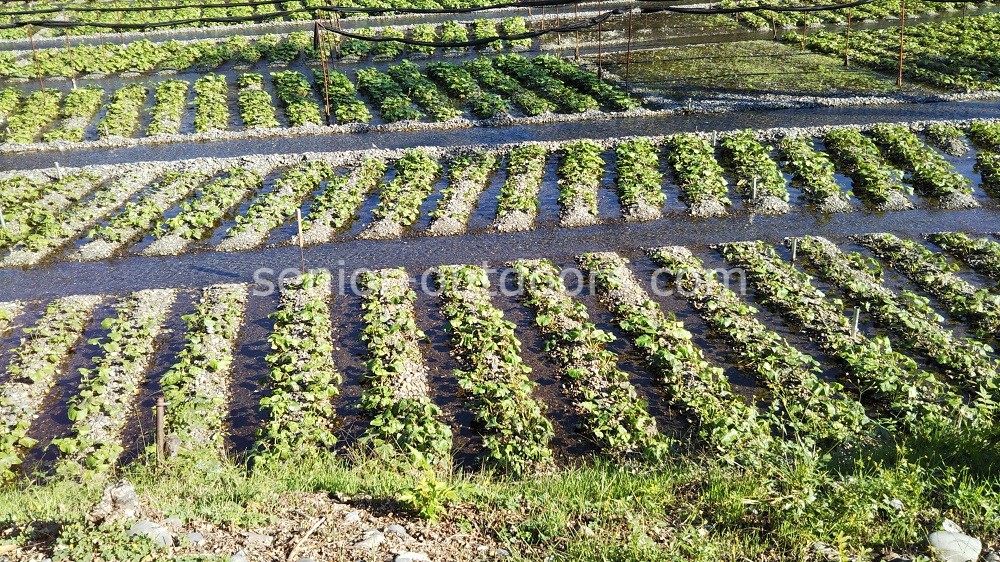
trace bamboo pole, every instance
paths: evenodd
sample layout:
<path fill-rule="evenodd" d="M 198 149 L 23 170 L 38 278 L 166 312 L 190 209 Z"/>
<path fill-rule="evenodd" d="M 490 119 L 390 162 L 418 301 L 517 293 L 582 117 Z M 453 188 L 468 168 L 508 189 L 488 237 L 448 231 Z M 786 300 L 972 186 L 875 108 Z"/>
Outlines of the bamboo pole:
<path fill-rule="evenodd" d="M 902 87 L 903 83 L 904 56 L 905 34 L 906 2 L 906 0 L 902 0 L 901 5 L 900 21 L 899 44 L 899 59 L 898 66 L 897 87 Z"/>

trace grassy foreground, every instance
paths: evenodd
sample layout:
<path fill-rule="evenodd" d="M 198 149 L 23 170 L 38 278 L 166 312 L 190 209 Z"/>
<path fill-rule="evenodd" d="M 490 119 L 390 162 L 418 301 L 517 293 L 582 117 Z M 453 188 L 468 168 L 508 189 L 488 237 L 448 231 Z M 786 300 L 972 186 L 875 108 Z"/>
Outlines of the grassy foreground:
<path fill-rule="evenodd" d="M 223 534 L 250 529 L 280 536 L 283 519 L 303 514 L 325 502 L 337 502 L 394 517 L 397 521 L 442 542 L 454 534 L 464 534 L 510 552 L 514 560 L 721 560 L 817 559 L 816 541 L 830 546 L 819 559 L 856 555 L 868 560 L 891 551 L 913 555 L 929 555 L 925 537 L 946 517 L 958 522 L 967 533 L 983 540 L 984 550 L 995 549 L 1000 535 L 1000 470 L 995 434 L 941 436 L 847 456 L 773 460 L 756 469 L 736 466 L 727 461 L 690 453 L 654 467 L 596 460 L 522 480 L 507 480 L 484 472 L 445 473 L 372 459 L 312 456 L 249 471 L 238 465 L 189 458 L 162 465 L 134 463 L 119 474 L 135 485 L 147 514 L 180 518 L 190 529 L 205 525 Z M 191 547 L 161 552 L 146 539 L 126 537 L 127 523 L 96 526 L 87 523 L 87 512 L 100 500 L 105 483 L 52 480 L 0 491 L 0 559 L 41 560 L 45 555 L 57 560 L 228 560 L 228 556 L 194 555 Z M 274 554 L 253 559 L 282 560 L 296 541 L 272 546 Z M 431 550 L 431 560 L 463 558 L 458 554 Z M 318 532 L 310 543 L 321 543 L 326 535 Z"/>

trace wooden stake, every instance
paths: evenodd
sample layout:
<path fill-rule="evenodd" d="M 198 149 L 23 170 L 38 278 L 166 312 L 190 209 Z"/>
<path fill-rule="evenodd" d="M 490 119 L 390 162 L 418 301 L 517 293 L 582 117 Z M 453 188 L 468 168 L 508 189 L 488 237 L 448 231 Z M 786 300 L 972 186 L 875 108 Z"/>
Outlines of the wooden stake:
<path fill-rule="evenodd" d="M 579 62 L 580 56 L 580 38 L 579 31 L 578 28 L 575 32 L 575 61 Z M 574 3 L 574 23 L 579 23 L 579 16 L 578 3 Z"/>
<path fill-rule="evenodd" d="M 847 25 L 845 43 L 844 60 L 844 64 L 846 67 L 849 63 L 849 59 L 850 53 L 849 49 L 850 45 L 850 36 L 852 21 L 852 10 L 848 8 L 847 17 Z"/>
<path fill-rule="evenodd" d="M 626 91 L 631 93 L 630 80 L 630 67 L 632 46 L 633 24 L 633 12 L 631 9 L 628 14 L 628 28 L 627 45 L 626 58 L 625 79 Z"/>
<path fill-rule="evenodd" d="M 853 339 L 858 336 L 859 330 L 860 312 L 860 308 L 855 307 L 855 312 L 851 335 Z"/>
<path fill-rule="evenodd" d="M 602 78 L 603 46 L 602 23 L 598 23 L 597 29 L 598 39 L 598 69 L 597 76 L 600 81 Z M 603 14 L 603 0 L 598 0 L 598 12 Z"/>
<path fill-rule="evenodd" d="M 6 230 L 6 224 L 2 208 L 0 208 L 0 230 Z"/>
<path fill-rule="evenodd" d="M 899 55 L 898 68 L 897 87 L 902 87 L 903 83 L 904 50 L 905 36 L 906 0 L 902 0 L 901 5 L 900 23 L 899 44 Z"/>
<path fill-rule="evenodd" d="M 755 175 L 753 178 L 752 191 L 752 198 L 751 196 L 752 201 L 756 201 L 757 197 L 758 179 Z"/>
<path fill-rule="evenodd" d="M 300 258 L 301 272 L 305 273 L 304 243 L 304 238 L 302 222 L 302 216 L 301 209 L 297 209 L 296 214 L 298 233 L 298 242 L 300 249 Z"/>
<path fill-rule="evenodd" d="M 797 243 L 798 239 L 793 237 L 792 242 L 792 252 L 791 261 L 793 264 L 796 262 L 797 256 Z"/>
<path fill-rule="evenodd" d="M 165 423 L 166 403 L 163 397 L 157 399 L 156 408 L 156 444 L 157 460 L 162 463 L 165 459 Z"/>
<path fill-rule="evenodd" d="M 57 173 L 57 176 L 59 180 L 63 180 L 64 179 L 64 175 L 61 167 L 59 163 L 54 161 L 54 165 Z"/>

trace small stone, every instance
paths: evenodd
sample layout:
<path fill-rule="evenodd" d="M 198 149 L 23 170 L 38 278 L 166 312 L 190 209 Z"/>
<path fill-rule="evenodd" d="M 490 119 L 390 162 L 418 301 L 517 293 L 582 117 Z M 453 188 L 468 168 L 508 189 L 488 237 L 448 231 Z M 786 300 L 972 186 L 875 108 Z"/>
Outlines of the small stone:
<path fill-rule="evenodd" d="M 982 543 L 977 539 L 961 533 L 946 531 L 936 531 L 929 536 L 928 541 L 938 558 L 946 562 L 971 562 L 977 560 L 982 549 Z"/>
<path fill-rule="evenodd" d="M 944 519 L 941 524 L 941 528 L 945 531 L 953 533 L 963 533 L 962 528 L 958 524 L 953 521 L 949 519 Z"/>
<path fill-rule="evenodd" d="M 230 558 L 230 562 L 249 562 L 249 558 L 245 550 L 240 550 Z"/>
<path fill-rule="evenodd" d="M 169 530 L 165 527 L 154 522 L 148 521 L 139 521 L 133 525 L 127 534 L 131 537 L 142 536 L 148 538 L 160 547 L 169 547 L 173 545 L 173 538 Z"/>
<path fill-rule="evenodd" d="M 316 562 L 314 559 L 310 558 L 302 558 L 298 559 L 298 562 Z"/>
<path fill-rule="evenodd" d="M 90 515 L 91 519 L 97 522 L 121 520 L 122 519 L 129 520 L 137 518 L 141 512 L 141 507 L 138 495 L 130 482 L 124 480 L 117 484 L 105 488 L 101 502 L 92 510 Z"/>
<path fill-rule="evenodd" d="M 897 511 L 903 511 L 904 505 L 902 501 L 898 498 L 894 498 L 888 502 L 888 505 Z"/>
<path fill-rule="evenodd" d="M 501 558 L 507 558 L 511 556 L 511 552 L 505 549 L 497 549 L 495 553 L 496 557 Z"/>
<path fill-rule="evenodd" d="M 199 545 L 205 542 L 205 537 L 201 533 L 195 532 L 191 532 L 186 535 L 188 542 L 193 545 Z"/>
<path fill-rule="evenodd" d="M 490 548 L 485 545 L 481 545 L 477 547 L 477 552 L 484 553 L 489 552 Z"/>
<path fill-rule="evenodd" d="M 430 558 L 426 554 L 417 552 L 404 552 L 399 554 L 395 557 L 394 562 L 430 562 Z"/>
<path fill-rule="evenodd" d="M 183 521 L 179 518 L 175 517 L 171 517 L 163 520 L 163 525 L 172 531 L 176 532 L 180 531 L 183 527 Z"/>
<path fill-rule="evenodd" d="M 166 436 L 164 443 L 164 453 L 167 458 L 170 459 L 177 457 L 181 450 L 181 441 L 179 436 L 175 434 L 171 434 Z"/>
<path fill-rule="evenodd" d="M 270 547 L 273 542 L 273 537 L 253 532 L 242 533 L 246 539 L 248 546 L 260 546 L 265 548 Z"/>
<path fill-rule="evenodd" d="M 402 526 L 397 524 L 393 524 L 388 526 L 385 531 L 386 534 L 396 536 L 402 538 L 409 538 L 409 535 L 406 529 Z"/>
<path fill-rule="evenodd" d="M 345 523 L 351 524 L 355 524 L 361 522 L 361 517 L 359 512 L 355 510 L 356 511 L 351 511 L 346 514 L 344 518 Z"/>
<path fill-rule="evenodd" d="M 375 549 L 386 541 L 386 537 L 382 532 L 372 529 L 370 529 L 363 534 L 364 538 L 353 546 L 354 549 L 363 550 L 373 550 Z"/>

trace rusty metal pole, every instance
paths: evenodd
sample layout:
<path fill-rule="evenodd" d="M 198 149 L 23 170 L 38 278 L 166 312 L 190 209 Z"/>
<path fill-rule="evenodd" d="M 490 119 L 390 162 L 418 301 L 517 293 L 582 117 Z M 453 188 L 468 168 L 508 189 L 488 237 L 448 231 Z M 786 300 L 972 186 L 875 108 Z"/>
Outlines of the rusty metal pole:
<path fill-rule="evenodd" d="M 904 52 L 905 36 L 906 0 L 902 0 L 901 4 L 900 25 L 900 29 L 899 38 L 900 42 L 897 84 L 897 87 L 902 87 L 903 83 Z"/>
<path fill-rule="evenodd" d="M 28 25 L 25 29 L 31 46 L 33 63 L 39 84 L 40 89 L 44 89 L 44 82 L 38 61 L 36 47 L 32 30 L 32 26 Z"/>
<path fill-rule="evenodd" d="M 599 21 L 597 28 L 598 38 L 598 70 L 597 75 L 599 80 L 602 79 L 603 71 L 602 65 L 603 63 L 603 49 L 602 22 Z M 598 0 L 598 8 L 599 14 L 603 14 L 603 0 Z"/>
<path fill-rule="evenodd" d="M 163 397 L 157 398 L 156 409 L 156 448 L 157 460 L 162 463 L 165 459 L 165 423 L 166 403 Z"/>
<path fill-rule="evenodd" d="M 575 61 L 579 62 L 580 56 L 580 39 L 579 28 L 575 32 Z M 579 25 L 579 16 L 578 3 L 574 3 L 574 23 Z"/>

